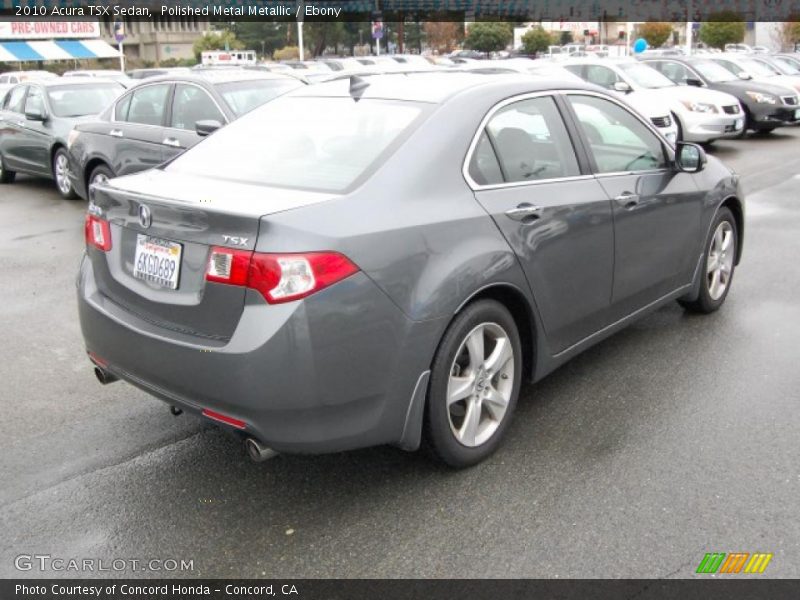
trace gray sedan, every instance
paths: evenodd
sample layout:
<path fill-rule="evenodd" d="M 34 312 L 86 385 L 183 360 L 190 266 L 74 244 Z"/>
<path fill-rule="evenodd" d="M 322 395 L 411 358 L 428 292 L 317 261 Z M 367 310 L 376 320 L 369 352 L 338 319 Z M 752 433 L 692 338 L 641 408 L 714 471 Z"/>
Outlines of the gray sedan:
<path fill-rule="evenodd" d="M 471 466 L 495 451 L 507 429 L 523 382 L 536 382 L 575 355 L 664 304 L 677 300 L 688 310 L 709 314 L 724 304 L 741 251 L 744 207 L 737 176 L 693 143 L 671 145 L 624 101 L 588 84 L 539 82 L 528 77 L 438 73 L 352 77 L 299 89 L 247 114 L 164 166 L 92 186 L 86 224 L 87 246 L 78 281 L 79 314 L 87 351 L 102 384 L 122 379 L 171 404 L 174 412 L 188 411 L 242 434 L 251 457 L 261 460 L 276 451 L 319 453 L 388 443 L 414 451 L 425 437 L 434 454 L 453 467 Z"/>

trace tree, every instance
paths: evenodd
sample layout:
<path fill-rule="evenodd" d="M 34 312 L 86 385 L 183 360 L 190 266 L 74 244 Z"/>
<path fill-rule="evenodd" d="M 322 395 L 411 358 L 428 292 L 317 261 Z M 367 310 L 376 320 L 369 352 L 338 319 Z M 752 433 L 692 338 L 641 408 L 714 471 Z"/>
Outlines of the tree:
<path fill-rule="evenodd" d="M 547 51 L 553 40 L 551 34 L 545 30 L 540 25 L 531 29 L 523 35 L 521 39 L 525 53 L 531 55 L 537 55 L 538 53 Z"/>
<path fill-rule="evenodd" d="M 793 51 L 796 44 L 800 42 L 800 15 L 790 15 L 789 20 L 779 24 L 777 30 L 773 36 L 778 44 L 781 50 L 788 51 Z"/>
<path fill-rule="evenodd" d="M 745 33 L 745 23 L 739 20 L 741 17 L 737 13 L 731 12 L 721 12 L 715 14 L 709 15 L 709 21 L 702 24 L 700 28 L 699 35 L 700 40 L 709 46 L 716 48 L 723 49 L 726 43 L 739 43 L 743 41 Z"/>
<path fill-rule="evenodd" d="M 512 42 L 513 38 L 513 30 L 510 23 L 494 22 L 476 22 L 469 27 L 465 40 L 464 45 L 469 48 L 486 53 L 505 49 L 508 44 Z"/>
<path fill-rule="evenodd" d="M 670 39 L 673 33 L 673 24 L 668 22 L 645 22 L 638 27 L 639 36 L 645 39 L 650 47 L 655 48 L 659 48 Z"/>
<path fill-rule="evenodd" d="M 284 47 L 287 43 L 286 24 L 272 21 L 244 21 L 237 24 L 236 36 L 241 41 L 245 48 L 257 51 L 266 56 L 271 56 L 275 50 Z"/>
<path fill-rule="evenodd" d="M 572 31 L 566 30 L 560 32 L 559 43 L 562 45 L 572 44 L 574 41 L 574 39 Z"/>
<path fill-rule="evenodd" d="M 236 37 L 231 31 L 207 32 L 193 43 L 193 52 L 197 61 L 200 62 L 202 53 L 204 51 L 222 50 L 229 49 L 243 49 L 244 45 Z"/>
<path fill-rule="evenodd" d="M 463 37 L 463 27 L 460 23 L 450 22 L 436 22 L 433 21 L 424 23 L 424 30 L 427 37 L 428 45 L 433 49 L 441 53 L 451 52 L 454 48 Z"/>

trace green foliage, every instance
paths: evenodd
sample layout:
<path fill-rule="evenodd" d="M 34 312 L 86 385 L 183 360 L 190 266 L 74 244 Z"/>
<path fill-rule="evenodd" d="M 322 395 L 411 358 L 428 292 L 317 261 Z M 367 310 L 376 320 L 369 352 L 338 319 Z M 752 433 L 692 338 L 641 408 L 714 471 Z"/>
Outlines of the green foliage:
<path fill-rule="evenodd" d="M 193 52 L 198 63 L 201 61 L 201 56 L 203 51 L 225 50 L 227 45 L 228 49 L 232 50 L 237 49 L 244 49 L 244 44 L 238 40 L 233 32 L 228 30 L 224 31 L 207 33 L 195 41 L 193 45 Z"/>
<path fill-rule="evenodd" d="M 550 33 L 545 30 L 540 26 L 531 29 L 522 36 L 522 40 L 523 48 L 526 54 L 535 55 L 541 52 L 547 51 L 549 46 L 553 44 L 553 39 Z"/>
<path fill-rule="evenodd" d="M 290 40 L 290 30 L 296 27 L 294 23 L 287 23 L 264 21 L 244 21 L 237 24 L 236 36 L 243 43 L 246 49 L 254 50 L 258 53 L 270 57 L 274 51 L 287 45 Z"/>
<path fill-rule="evenodd" d="M 559 39 L 558 43 L 561 45 L 565 45 L 574 43 L 574 39 L 572 31 L 567 30 L 560 32 Z"/>
<path fill-rule="evenodd" d="M 295 60 L 299 58 L 299 50 L 297 46 L 287 46 L 274 51 L 273 56 L 274 60 L 278 61 L 289 60 Z"/>
<path fill-rule="evenodd" d="M 659 48 L 673 36 L 673 27 L 672 23 L 666 22 L 645 22 L 638 27 L 638 35 L 646 40 L 651 48 Z"/>
<path fill-rule="evenodd" d="M 464 43 L 465 47 L 486 53 L 505 49 L 513 41 L 513 31 L 511 23 L 493 22 L 477 22 L 469 26 L 469 28 Z"/>
<path fill-rule="evenodd" d="M 730 43 L 742 43 L 745 33 L 745 22 L 738 20 L 742 17 L 736 13 L 730 12 L 721 12 L 715 14 L 709 15 L 709 21 L 702 24 L 700 28 L 699 35 L 700 40 L 711 47 L 723 49 L 725 44 Z"/>

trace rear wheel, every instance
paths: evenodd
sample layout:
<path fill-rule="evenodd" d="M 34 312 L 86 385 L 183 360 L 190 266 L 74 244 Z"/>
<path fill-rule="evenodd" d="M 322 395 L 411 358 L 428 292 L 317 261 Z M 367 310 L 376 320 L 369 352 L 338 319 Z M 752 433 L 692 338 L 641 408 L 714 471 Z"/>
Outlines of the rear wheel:
<path fill-rule="evenodd" d="M 7 170 L 4 163 L 2 156 L 0 156 L 0 183 L 4 184 L 8 184 L 13 182 L 17 173 Z"/>
<path fill-rule="evenodd" d="M 497 449 L 508 426 L 518 398 L 521 381 L 522 353 L 519 333 L 513 317 L 503 305 L 493 300 L 482 300 L 470 305 L 459 314 L 447 330 L 434 360 L 426 408 L 425 436 L 429 446 L 438 458 L 452 467 L 461 468 L 476 464 L 490 455 Z"/>
<path fill-rule="evenodd" d="M 89 187 L 94 184 L 102 184 L 114 177 L 114 175 L 110 168 L 104 164 L 100 164 L 92 170 L 88 180 L 87 192 Z"/>
<path fill-rule="evenodd" d="M 66 199 L 73 199 L 77 197 L 73 189 L 69 176 L 69 161 L 67 153 L 64 148 L 59 148 L 54 155 L 52 168 L 56 186 L 61 196 Z"/>
<path fill-rule="evenodd" d="M 735 267 L 738 235 L 735 219 L 729 209 L 722 207 L 718 213 L 711 229 L 711 235 L 707 243 L 703 261 L 704 272 L 698 297 L 694 301 L 679 300 L 680 304 L 689 311 L 707 314 L 718 310 L 724 302 L 730 288 Z"/>

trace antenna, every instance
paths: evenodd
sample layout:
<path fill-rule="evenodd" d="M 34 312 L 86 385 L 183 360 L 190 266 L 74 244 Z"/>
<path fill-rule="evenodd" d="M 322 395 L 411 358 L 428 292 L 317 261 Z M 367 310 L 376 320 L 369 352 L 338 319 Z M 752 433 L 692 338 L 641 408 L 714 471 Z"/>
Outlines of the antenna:
<path fill-rule="evenodd" d="M 366 88 L 370 85 L 368 81 L 357 75 L 350 76 L 349 92 L 350 94 L 356 102 L 360 100 L 361 96 Z"/>

